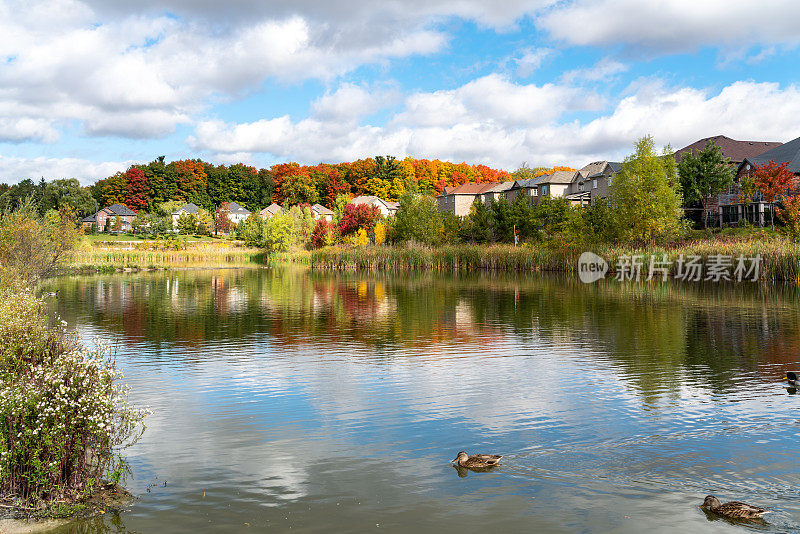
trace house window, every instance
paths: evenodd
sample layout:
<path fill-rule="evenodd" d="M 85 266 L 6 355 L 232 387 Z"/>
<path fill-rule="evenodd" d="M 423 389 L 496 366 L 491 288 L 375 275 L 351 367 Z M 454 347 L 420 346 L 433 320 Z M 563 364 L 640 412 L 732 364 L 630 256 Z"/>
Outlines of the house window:
<path fill-rule="evenodd" d="M 592 184 L 593 189 L 596 189 L 597 187 L 597 179 L 593 179 Z"/>
<path fill-rule="evenodd" d="M 541 187 L 542 193 L 542 195 L 546 195 L 547 193 L 547 187 L 548 186 L 544 185 Z"/>

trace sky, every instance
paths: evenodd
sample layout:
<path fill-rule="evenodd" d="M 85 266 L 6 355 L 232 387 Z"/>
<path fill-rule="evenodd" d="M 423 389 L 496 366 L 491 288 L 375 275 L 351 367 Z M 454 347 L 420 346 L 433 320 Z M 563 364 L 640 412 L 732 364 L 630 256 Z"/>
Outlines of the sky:
<path fill-rule="evenodd" d="M 163 155 L 169 160 L 198 157 L 214 163 L 246 163 L 261 167 L 292 160 L 304 164 L 348 161 L 378 155 L 442 159 L 514 170 L 524 162 L 531 166 L 567 165 L 577 168 L 596 160 L 620 160 L 630 153 L 636 140 L 650 133 L 658 146 L 682 147 L 705 136 L 724 135 L 740 140 L 787 141 L 800 136 L 800 56 L 800 3 L 795 0 L 664 0 L 656 3 L 637 0 L 353 0 L 346 2 L 255 0 L 51 0 L 0 0 L 0 182 L 14 183 L 26 178 L 78 178 L 83 185 Z"/>

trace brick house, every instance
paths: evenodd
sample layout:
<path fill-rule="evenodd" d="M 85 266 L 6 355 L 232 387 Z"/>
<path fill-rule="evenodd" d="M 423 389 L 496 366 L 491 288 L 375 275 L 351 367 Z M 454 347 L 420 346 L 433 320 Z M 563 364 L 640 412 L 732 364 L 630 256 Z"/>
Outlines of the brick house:
<path fill-rule="evenodd" d="M 693 152 L 698 152 L 704 149 L 709 141 L 714 142 L 721 150 L 724 156 L 730 159 L 730 166 L 735 169 L 739 169 L 744 161 L 781 146 L 781 142 L 747 141 L 738 141 L 722 135 L 718 135 L 699 140 L 675 152 L 674 156 L 676 163 L 680 163 L 684 155 Z M 738 199 L 739 191 L 737 179 L 732 186 L 712 197 L 709 202 L 708 207 L 710 218 L 718 218 L 721 213 L 732 214 L 740 210 L 734 207 L 722 210 L 721 207 L 738 205 Z M 697 206 L 689 209 L 700 212 L 702 217 L 702 206 L 698 202 Z M 736 222 L 730 219 L 722 222 Z M 713 226 L 713 222 L 709 220 L 709 224 Z"/>
<path fill-rule="evenodd" d="M 600 198 L 606 198 L 608 195 L 608 189 L 611 177 L 621 169 L 621 163 L 617 162 L 601 161 L 597 161 L 589 164 L 578 170 L 569 186 L 566 196 L 569 200 L 582 206 L 590 204 Z"/>
<path fill-rule="evenodd" d="M 772 161 L 778 164 L 788 163 L 788 169 L 796 176 L 793 184 L 786 194 L 796 194 L 800 189 L 800 137 L 752 157 L 747 157 L 738 165 L 736 177 L 738 184 L 743 175 L 748 175 L 753 171 L 753 167 L 766 164 Z M 769 212 L 770 206 L 761 200 L 760 194 L 756 194 L 754 201 L 748 205 L 733 203 L 721 206 L 719 210 L 723 223 L 733 223 L 744 218 L 753 223 L 763 225 L 765 224 L 765 213 Z"/>
<path fill-rule="evenodd" d="M 119 204 L 113 204 L 113 205 L 103 208 L 94 214 L 81 220 L 81 226 L 85 229 L 90 229 L 94 226 L 98 232 L 111 231 L 114 222 L 119 218 L 120 226 L 113 231 L 123 232 L 130 231 L 132 227 L 131 225 L 137 214 L 126 206 Z"/>
<path fill-rule="evenodd" d="M 440 211 L 446 211 L 461 217 L 469 215 L 472 204 L 476 199 L 483 199 L 483 195 L 500 184 L 497 182 L 489 182 L 485 183 L 467 183 L 454 187 L 446 187 L 440 196 L 436 196 L 437 206 Z"/>

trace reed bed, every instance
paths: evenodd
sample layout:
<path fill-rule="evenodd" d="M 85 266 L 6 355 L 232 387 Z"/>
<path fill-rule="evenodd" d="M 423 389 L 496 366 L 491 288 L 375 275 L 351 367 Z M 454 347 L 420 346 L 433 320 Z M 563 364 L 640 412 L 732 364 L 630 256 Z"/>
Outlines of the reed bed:
<path fill-rule="evenodd" d="M 312 251 L 298 251 L 271 257 L 273 263 L 291 262 L 309 265 L 314 269 L 338 270 L 395 271 L 423 270 L 445 272 L 492 270 L 513 272 L 540 271 L 577 272 L 578 256 L 587 249 L 603 257 L 608 263 L 610 273 L 616 273 L 618 262 L 625 256 L 636 256 L 642 267 L 643 278 L 647 276 L 651 259 L 657 262 L 662 261 L 665 254 L 670 265 L 669 275 L 674 276 L 677 272 L 677 260 L 681 257 L 699 256 L 703 265 L 708 266 L 717 255 L 730 257 L 733 265 L 730 270 L 732 276 L 738 257 L 749 259 L 761 255 L 758 280 L 791 281 L 800 283 L 800 244 L 781 237 L 773 237 L 766 239 L 725 239 L 713 238 L 683 241 L 659 247 L 637 247 L 604 244 L 593 246 L 561 245 L 550 243 L 516 247 L 509 245 L 457 245 L 434 248 L 377 246 L 369 247 L 328 247 Z"/>
<path fill-rule="evenodd" d="M 262 266 L 265 261 L 265 255 L 262 249 L 214 243 L 191 245 L 181 250 L 154 250 L 113 247 L 84 247 L 73 254 L 71 259 L 65 266 L 67 270 L 95 270 L 106 271 L 122 269 L 160 269 L 193 268 L 244 267 Z"/>

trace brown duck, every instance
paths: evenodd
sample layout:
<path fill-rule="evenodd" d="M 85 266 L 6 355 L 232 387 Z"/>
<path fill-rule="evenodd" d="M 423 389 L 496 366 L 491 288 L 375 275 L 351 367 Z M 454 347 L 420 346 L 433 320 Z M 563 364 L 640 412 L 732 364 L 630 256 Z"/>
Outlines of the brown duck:
<path fill-rule="evenodd" d="M 470 468 L 487 468 L 496 466 L 503 455 L 486 455 L 488 454 L 469 455 L 464 451 L 460 451 L 452 462 L 461 467 Z"/>
<path fill-rule="evenodd" d="M 721 516 L 734 519 L 755 519 L 760 518 L 769 511 L 764 509 L 744 503 L 735 501 L 728 502 L 723 504 L 714 495 L 708 495 L 700 507 Z"/>

